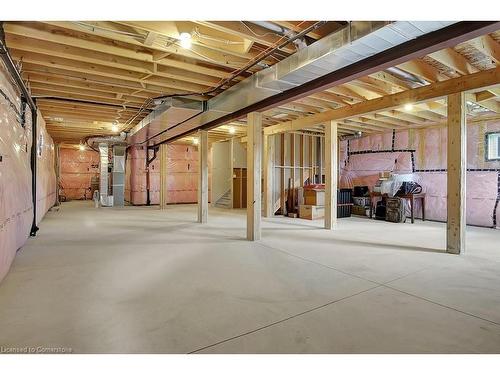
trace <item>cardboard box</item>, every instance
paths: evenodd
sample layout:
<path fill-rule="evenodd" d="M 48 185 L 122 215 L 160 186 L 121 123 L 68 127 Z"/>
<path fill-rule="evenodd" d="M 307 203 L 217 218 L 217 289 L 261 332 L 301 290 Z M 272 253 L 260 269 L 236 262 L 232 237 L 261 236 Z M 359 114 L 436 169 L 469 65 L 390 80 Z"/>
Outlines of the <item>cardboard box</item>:
<path fill-rule="evenodd" d="M 299 208 L 299 217 L 303 219 L 313 220 L 323 218 L 325 213 L 324 206 L 314 205 L 300 205 Z"/>
<path fill-rule="evenodd" d="M 325 190 L 309 189 L 305 189 L 304 192 L 304 205 L 311 205 L 324 206 L 325 204 Z"/>

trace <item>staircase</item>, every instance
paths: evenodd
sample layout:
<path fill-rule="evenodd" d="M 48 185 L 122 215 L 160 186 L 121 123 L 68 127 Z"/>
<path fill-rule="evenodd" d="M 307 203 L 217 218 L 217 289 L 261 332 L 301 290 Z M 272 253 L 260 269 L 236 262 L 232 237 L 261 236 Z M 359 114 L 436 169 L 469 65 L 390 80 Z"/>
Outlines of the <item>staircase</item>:
<path fill-rule="evenodd" d="M 216 201 L 214 205 L 215 207 L 224 208 L 230 208 L 231 206 L 231 190 L 229 189 Z"/>

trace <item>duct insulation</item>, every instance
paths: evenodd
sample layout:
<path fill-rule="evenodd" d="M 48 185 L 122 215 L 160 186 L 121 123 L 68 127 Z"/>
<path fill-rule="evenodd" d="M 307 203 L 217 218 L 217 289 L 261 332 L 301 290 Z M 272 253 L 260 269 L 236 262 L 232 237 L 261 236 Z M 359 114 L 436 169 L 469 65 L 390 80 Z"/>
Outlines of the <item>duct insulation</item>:
<path fill-rule="evenodd" d="M 366 22 L 352 22 L 350 26 L 329 35 L 302 49 L 292 55 L 270 67 L 254 74 L 207 101 L 205 110 L 201 109 L 201 104 L 193 101 L 170 100 L 160 106 L 131 130 L 129 144 L 157 144 L 175 138 L 212 121 L 270 97 L 328 74 L 369 57 L 455 23 L 455 22 L 428 21 Z"/>

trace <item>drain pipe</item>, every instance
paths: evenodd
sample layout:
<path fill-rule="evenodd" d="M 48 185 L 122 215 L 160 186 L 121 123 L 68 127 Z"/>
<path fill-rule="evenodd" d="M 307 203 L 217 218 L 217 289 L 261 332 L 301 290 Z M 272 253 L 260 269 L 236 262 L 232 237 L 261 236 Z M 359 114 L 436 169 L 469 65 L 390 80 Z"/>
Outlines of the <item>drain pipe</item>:
<path fill-rule="evenodd" d="M 37 108 L 35 100 L 31 96 L 11 56 L 10 55 L 5 43 L 5 35 L 3 26 L 3 22 L 0 22 L 0 56 L 10 74 L 21 91 L 21 101 L 26 103 L 31 107 L 32 129 L 32 140 L 31 155 L 30 159 L 32 176 L 32 193 L 33 215 L 33 219 L 30 232 L 30 236 L 36 236 L 36 233 L 39 229 L 36 224 L 37 210 L 37 183 L 36 179 L 37 171 L 37 150 L 38 146 L 37 141 Z"/>
<path fill-rule="evenodd" d="M 151 205 L 150 192 L 150 164 L 156 159 L 158 150 L 159 150 L 159 147 L 148 147 L 150 146 L 146 147 L 146 205 L 149 206 Z M 152 158 L 149 158 L 149 150 L 151 149 L 153 150 L 153 154 Z"/>

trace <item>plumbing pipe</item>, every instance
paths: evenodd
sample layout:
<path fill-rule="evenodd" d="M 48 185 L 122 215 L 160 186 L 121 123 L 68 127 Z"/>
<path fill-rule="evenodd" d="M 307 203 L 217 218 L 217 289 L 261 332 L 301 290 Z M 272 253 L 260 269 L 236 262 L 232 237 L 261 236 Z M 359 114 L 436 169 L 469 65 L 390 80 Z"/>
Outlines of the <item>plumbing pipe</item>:
<path fill-rule="evenodd" d="M 159 150 L 159 147 L 147 147 L 146 150 L 146 205 L 150 205 L 151 204 L 150 195 L 150 170 L 149 168 L 151 163 L 156 159 L 158 150 Z M 149 159 L 149 150 L 152 149 L 153 151 L 153 157 Z"/>
<path fill-rule="evenodd" d="M 399 68 L 395 67 L 390 67 L 386 69 L 389 73 L 390 73 L 404 80 L 420 85 L 420 86 L 427 85 L 428 83 L 418 77 Z"/>
<path fill-rule="evenodd" d="M 21 91 L 21 101 L 25 101 L 31 108 L 32 126 L 32 143 L 30 159 L 32 178 L 32 193 L 33 215 L 33 219 L 30 232 L 30 236 L 36 236 L 36 233 L 39 229 L 36 224 L 37 209 L 37 183 L 36 179 L 37 171 L 37 150 L 38 146 L 37 141 L 37 108 L 35 100 L 31 96 L 11 56 L 5 44 L 5 35 L 3 26 L 3 22 L 0 22 L 0 56 L 10 74 Z M 21 105 L 23 118 L 25 115 L 25 105 Z"/>
<path fill-rule="evenodd" d="M 265 21 L 246 21 L 249 23 L 254 24 L 263 28 L 274 32 L 278 34 L 283 36 L 288 35 L 286 34 L 292 31 L 271 22 Z"/>

